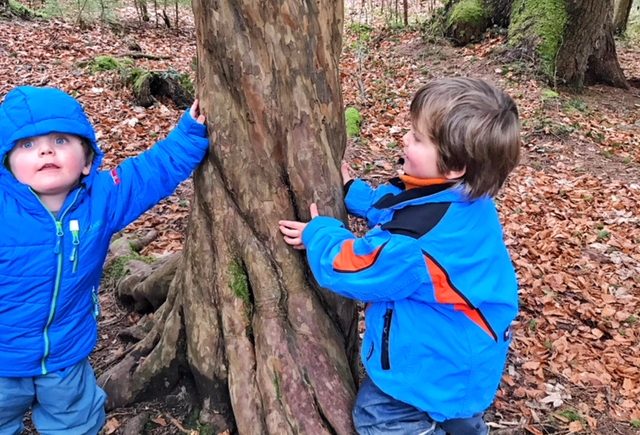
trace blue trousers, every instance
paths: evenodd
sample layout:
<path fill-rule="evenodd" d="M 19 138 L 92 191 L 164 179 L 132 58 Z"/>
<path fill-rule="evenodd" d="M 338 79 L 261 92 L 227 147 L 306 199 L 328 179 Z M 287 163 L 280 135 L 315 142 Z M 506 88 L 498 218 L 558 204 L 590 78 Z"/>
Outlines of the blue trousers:
<path fill-rule="evenodd" d="M 41 435 L 96 435 L 105 423 L 104 403 L 106 395 L 97 385 L 94 373 L 88 361 L 84 360 L 74 366 L 45 375 L 22 378 L 0 378 L 0 435 L 16 435 L 21 433 L 23 429 L 22 421 L 26 412 L 31 408 L 33 424 Z"/>
<path fill-rule="evenodd" d="M 367 377 L 363 381 L 358 392 L 353 412 L 353 419 L 356 431 L 361 435 L 485 435 L 489 433 L 488 428 L 483 420 L 482 413 L 469 418 L 448 420 L 439 423 L 434 421 L 428 414 L 410 405 L 393 398 L 382 391 Z"/>

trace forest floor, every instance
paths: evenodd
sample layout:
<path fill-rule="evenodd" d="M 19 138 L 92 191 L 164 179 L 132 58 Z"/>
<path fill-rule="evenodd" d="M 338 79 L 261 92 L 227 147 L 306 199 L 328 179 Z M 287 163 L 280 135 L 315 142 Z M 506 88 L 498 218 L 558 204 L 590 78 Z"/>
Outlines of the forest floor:
<path fill-rule="evenodd" d="M 495 403 L 486 416 L 495 434 L 562 434 L 569 433 L 624 434 L 640 433 L 640 128 L 640 90 L 590 86 L 580 93 L 552 86 L 533 74 L 525 60 L 507 56 L 501 35 L 489 35 L 483 43 L 457 49 L 441 39 L 426 38 L 415 29 L 393 30 L 364 26 L 360 16 L 346 16 L 341 69 L 345 106 L 357 107 L 363 118 L 361 134 L 349 142 L 346 157 L 357 175 L 376 182 L 396 174 L 402 134 L 408 126 L 408 104 L 413 92 L 431 78 L 459 75 L 486 78 L 507 90 L 518 104 L 523 124 L 523 160 L 498 198 L 506 239 L 519 275 L 521 302 L 510 359 Z M 138 154 L 166 134 L 182 112 L 169 101 L 159 101 L 147 109 L 133 105 L 131 90 L 123 85 L 117 71 L 93 72 L 86 65 L 98 55 L 125 56 L 134 41 L 146 53 L 167 59 L 135 59 L 136 66 L 157 70 L 171 69 L 191 74 L 195 51 L 195 33 L 192 19 L 183 15 L 180 30 L 141 25 L 132 17 L 116 30 L 99 26 L 83 29 L 61 21 L 0 20 L 0 97 L 19 84 L 58 86 L 78 97 L 94 122 L 105 154 L 104 167 L 111 167 L 127 157 Z M 149 419 L 139 433 L 157 434 L 210 432 L 195 423 L 194 411 L 184 404 L 177 393 L 109 412 L 105 434 L 122 434 L 136 415 L 145 414 Z M 189 181 L 126 230 L 140 235 L 154 228 L 161 235 L 142 252 L 147 255 L 164 255 L 181 249 L 192 189 Z M 102 292 L 103 313 L 99 345 L 91 358 L 98 374 L 118 361 L 130 345 L 117 334 L 140 318 L 118 302 L 110 288 Z M 640 83 L 640 45 L 622 41 L 618 46 L 619 59 L 628 78 Z"/>

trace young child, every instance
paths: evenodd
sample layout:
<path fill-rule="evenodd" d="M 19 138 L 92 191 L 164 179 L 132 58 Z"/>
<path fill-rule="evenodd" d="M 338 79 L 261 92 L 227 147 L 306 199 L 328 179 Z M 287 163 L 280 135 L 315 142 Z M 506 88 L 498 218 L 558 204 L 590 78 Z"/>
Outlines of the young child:
<path fill-rule="evenodd" d="M 16 88 L 7 94 L 0 108 L 0 212 L 3 220 L 0 229 L 0 435 L 21 433 L 24 414 L 31 408 L 34 425 L 41 434 L 97 434 L 105 420 L 105 394 L 98 386 L 88 358 L 97 340 L 98 290 L 103 265 L 111 236 L 172 192 L 202 161 L 208 148 L 205 120 L 196 101 L 168 137 L 137 157 L 126 160 L 118 168 L 108 171 L 98 171 L 102 157 L 93 128 L 79 103 L 69 95 L 57 89 L 22 86 Z"/>
<path fill-rule="evenodd" d="M 361 356 L 367 375 L 360 388 L 353 412 L 354 423 L 359 434 L 487 434 L 488 430 L 482 416 L 493 400 L 501 378 L 511 337 L 510 324 L 516 315 L 518 301 L 516 276 L 505 245 L 493 198 L 519 160 L 520 141 L 518 112 L 512 98 L 482 80 L 466 78 L 451 78 L 432 81 L 417 92 L 410 105 L 412 128 L 403 138 L 404 152 L 403 175 L 375 189 L 360 180 L 352 180 L 344 163 L 342 169 L 348 212 L 368 220 L 369 230 L 364 237 L 356 237 L 336 219 L 317 216 L 317 208 L 311 204 L 311 222 L 281 221 L 280 228 L 286 242 L 298 249 L 306 248 L 309 265 L 319 285 L 344 296 L 366 302 L 366 329 L 361 349 Z"/>

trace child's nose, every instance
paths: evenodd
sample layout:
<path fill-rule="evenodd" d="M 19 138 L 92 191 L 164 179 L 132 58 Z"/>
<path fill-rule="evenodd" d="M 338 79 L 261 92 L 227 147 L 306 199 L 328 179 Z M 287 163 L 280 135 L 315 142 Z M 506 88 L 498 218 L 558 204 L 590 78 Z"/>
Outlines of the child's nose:
<path fill-rule="evenodd" d="M 41 142 L 38 147 L 38 151 L 40 155 L 46 155 L 53 154 L 54 150 L 54 149 L 53 145 L 49 142 L 51 141 L 42 141 Z"/>

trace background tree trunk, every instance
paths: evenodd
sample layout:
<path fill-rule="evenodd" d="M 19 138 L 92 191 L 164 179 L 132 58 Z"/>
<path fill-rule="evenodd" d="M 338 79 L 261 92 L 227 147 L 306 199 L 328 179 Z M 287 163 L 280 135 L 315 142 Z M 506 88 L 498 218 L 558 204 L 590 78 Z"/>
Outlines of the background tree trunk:
<path fill-rule="evenodd" d="M 408 13 L 409 6 L 408 8 L 408 0 L 403 0 L 403 22 L 405 27 L 408 26 L 409 22 Z"/>
<path fill-rule="evenodd" d="M 613 86 L 627 88 L 627 84 L 617 59 L 611 23 L 612 0 L 542 0 L 534 2 L 523 0 L 513 0 L 509 29 L 509 43 L 514 49 L 523 53 L 526 58 L 539 59 L 541 71 L 551 79 L 573 87 L 580 88 L 588 81 L 604 83 Z"/>
<path fill-rule="evenodd" d="M 277 221 L 283 218 L 309 219 L 308 204 L 315 200 L 322 213 L 344 218 L 339 167 L 346 143 L 338 67 L 343 19 L 343 2 L 328 0 L 309 2 L 270 0 L 194 0 L 199 65 L 198 72 L 201 104 L 207 116 L 212 139 L 211 155 L 194 176 L 195 194 L 183 256 L 166 301 L 151 321 L 154 327 L 124 360 L 100 378 L 109 395 L 109 406 L 120 406 L 174 384 L 185 369 L 194 377 L 203 409 L 199 419 L 216 424 L 218 429 L 235 424 L 241 434 L 347 434 L 353 431 L 350 414 L 355 392 L 357 329 L 355 304 L 321 290 L 309 282 L 304 255 L 287 247 L 279 236 Z"/>
<path fill-rule="evenodd" d="M 564 32 L 564 39 L 558 52 L 556 65 L 558 78 L 568 85 L 579 88 L 583 86 L 585 82 L 602 83 L 621 88 L 629 88 L 617 58 L 611 20 L 612 0 L 566 0 L 568 19 Z"/>
<path fill-rule="evenodd" d="M 621 35 L 625 33 L 631 10 L 632 6 L 633 0 L 615 0 L 615 5 L 613 17 L 613 24 L 614 34 Z"/>

